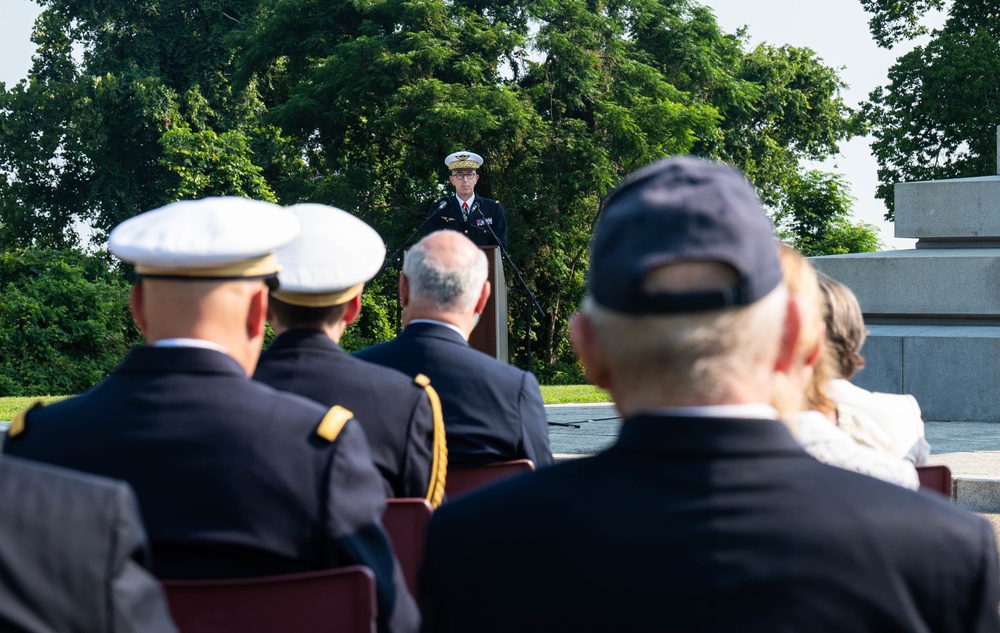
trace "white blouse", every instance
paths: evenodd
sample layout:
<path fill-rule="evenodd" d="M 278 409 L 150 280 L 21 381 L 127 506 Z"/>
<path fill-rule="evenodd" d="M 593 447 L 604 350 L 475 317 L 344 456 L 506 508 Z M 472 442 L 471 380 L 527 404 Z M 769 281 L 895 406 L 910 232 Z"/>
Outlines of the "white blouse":
<path fill-rule="evenodd" d="M 919 488 L 919 480 L 914 465 L 910 462 L 867 446 L 861 445 L 822 414 L 816 411 L 806 411 L 797 415 L 795 422 L 795 436 L 804 449 L 819 461 L 824 463 L 870 476 L 914 490 Z"/>

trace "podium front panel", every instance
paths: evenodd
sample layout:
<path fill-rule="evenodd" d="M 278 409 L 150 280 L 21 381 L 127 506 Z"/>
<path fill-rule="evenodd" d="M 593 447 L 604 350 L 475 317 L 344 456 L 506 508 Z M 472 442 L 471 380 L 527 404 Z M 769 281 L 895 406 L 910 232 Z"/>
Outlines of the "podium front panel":
<path fill-rule="evenodd" d="M 491 287 L 491 293 L 478 324 L 471 334 L 469 340 L 470 346 L 491 356 L 505 363 L 509 362 L 508 347 L 508 317 L 507 294 L 501 252 L 498 246 L 481 246 L 480 249 L 486 254 L 488 265 L 488 277 Z"/>

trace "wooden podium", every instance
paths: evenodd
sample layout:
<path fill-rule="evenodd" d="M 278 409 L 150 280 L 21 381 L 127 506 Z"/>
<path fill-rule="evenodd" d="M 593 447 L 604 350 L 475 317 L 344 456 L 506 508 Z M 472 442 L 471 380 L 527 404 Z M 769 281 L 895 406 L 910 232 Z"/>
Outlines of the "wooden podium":
<path fill-rule="evenodd" d="M 504 363 L 508 363 L 508 340 L 507 295 L 502 260 L 502 254 L 498 246 L 481 246 L 480 249 L 485 253 L 488 263 L 488 277 L 491 287 L 491 293 L 478 324 L 472 332 L 469 339 L 470 346 L 491 356 Z"/>

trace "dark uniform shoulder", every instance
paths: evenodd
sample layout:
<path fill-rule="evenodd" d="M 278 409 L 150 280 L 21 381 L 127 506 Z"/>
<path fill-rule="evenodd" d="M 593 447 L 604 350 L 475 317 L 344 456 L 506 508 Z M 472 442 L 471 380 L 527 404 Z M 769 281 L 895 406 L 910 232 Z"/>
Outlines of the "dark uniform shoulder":
<path fill-rule="evenodd" d="M 376 360 L 390 353 L 396 341 L 397 340 L 393 339 L 388 341 L 376 344 L 363 349 L 350 353 L 352 357 L 359 359 L 371 364 L 376 364 L 382 367 L 387 367 Z"/>
<path fill-rule="evenodd" d="M 7 432 L 7 438 L 14 438 L 24 433 L 27 427 L 27 421 L 28 413 L 32 411 L 43 407 L 45 403 L 41 400 L 37 400 L 30 406 L 26 409 L 19 411 L 13 418 Z"/>
<path fill-rule="evenodd" d="M 417 384 L 410 376 L 394 368 L 371 361 L 366 359 L 363 352 L 375 349 L 371 347 L 354 353 L 348 356 L 356 365 L 360 371 L 364 371 L 375 377 L 380 383 L 391 389 L 423 391 L 422 386 Z"/>
<path fill-rule="evenodd" d="M 316 434 L 329 442 L 335 441 L 340 434 L 347 422 L 354 418 L 353 412 L 341 406 L 337 405 L 330 408 L 320 423 L 316 430 Z"/>

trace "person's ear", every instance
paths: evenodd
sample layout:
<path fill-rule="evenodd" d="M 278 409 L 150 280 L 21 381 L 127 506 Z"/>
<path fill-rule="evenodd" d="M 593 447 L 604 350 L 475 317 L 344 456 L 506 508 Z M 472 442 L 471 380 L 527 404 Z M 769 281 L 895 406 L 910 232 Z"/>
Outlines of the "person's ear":
<path fill-rule="evenodd" d="M 129 295 L 129 308 L 134 321 L 142 334 L 148 339 L 147 327 L 148 323 L 144 311 L 144 289 L 142 284 L 138 283 L 131 287 Z"/>
<path fill-rule="evenodd" d="M 792 367 L 801 347 L 802 319 L 800 307 L 795 297 L 790 295 L 788 299 L 783 331 L 780 341 L 779 353 L 775 362 L 774 370 L 781 373 L 787 373 Z"/>
<path fill-rule="evenodd" d="M 400 304 L 401 307 L 406 307 L 409 302 L 409 281 L 405 274 L 401 273 L 399 277 L 398 285 L 398 289 Z"/>
<path fill-rule="evenodd" d="M 576 313 L 572 318 L 570 325 L 570 341 L 575 353 L 583 365 L 587 379 L 594 385 L 606 390 L 610 385 L 610 377 L 603 349 L 592 322 L 586 314 Z"/>
<path fill-rule="evenodd" d="M 246 329 L 247 337 L 251 340 L 263 337 L 265 330 L 265 321 L 268 314 L 268 300 L 269 292 L 266 286 L 262 284 L 260 288 L 251 294 L 249 308 L 247 312 Z"/>
<path fill-rule="evenodd" d="M 487 279 L 484 283 L 479 299 L 478 299 L 474 310 L 475 314 L 482 314 L 491 293 L 491 284 Z"/>
<path fill-rule="evenodd" d="M 345 323 L 349 325 L 355 322 L 355 321 L 360 315 L 362 308 L 362 301 L 361 294 L 359 294 L 347 302 L 344 317 Z"/>

